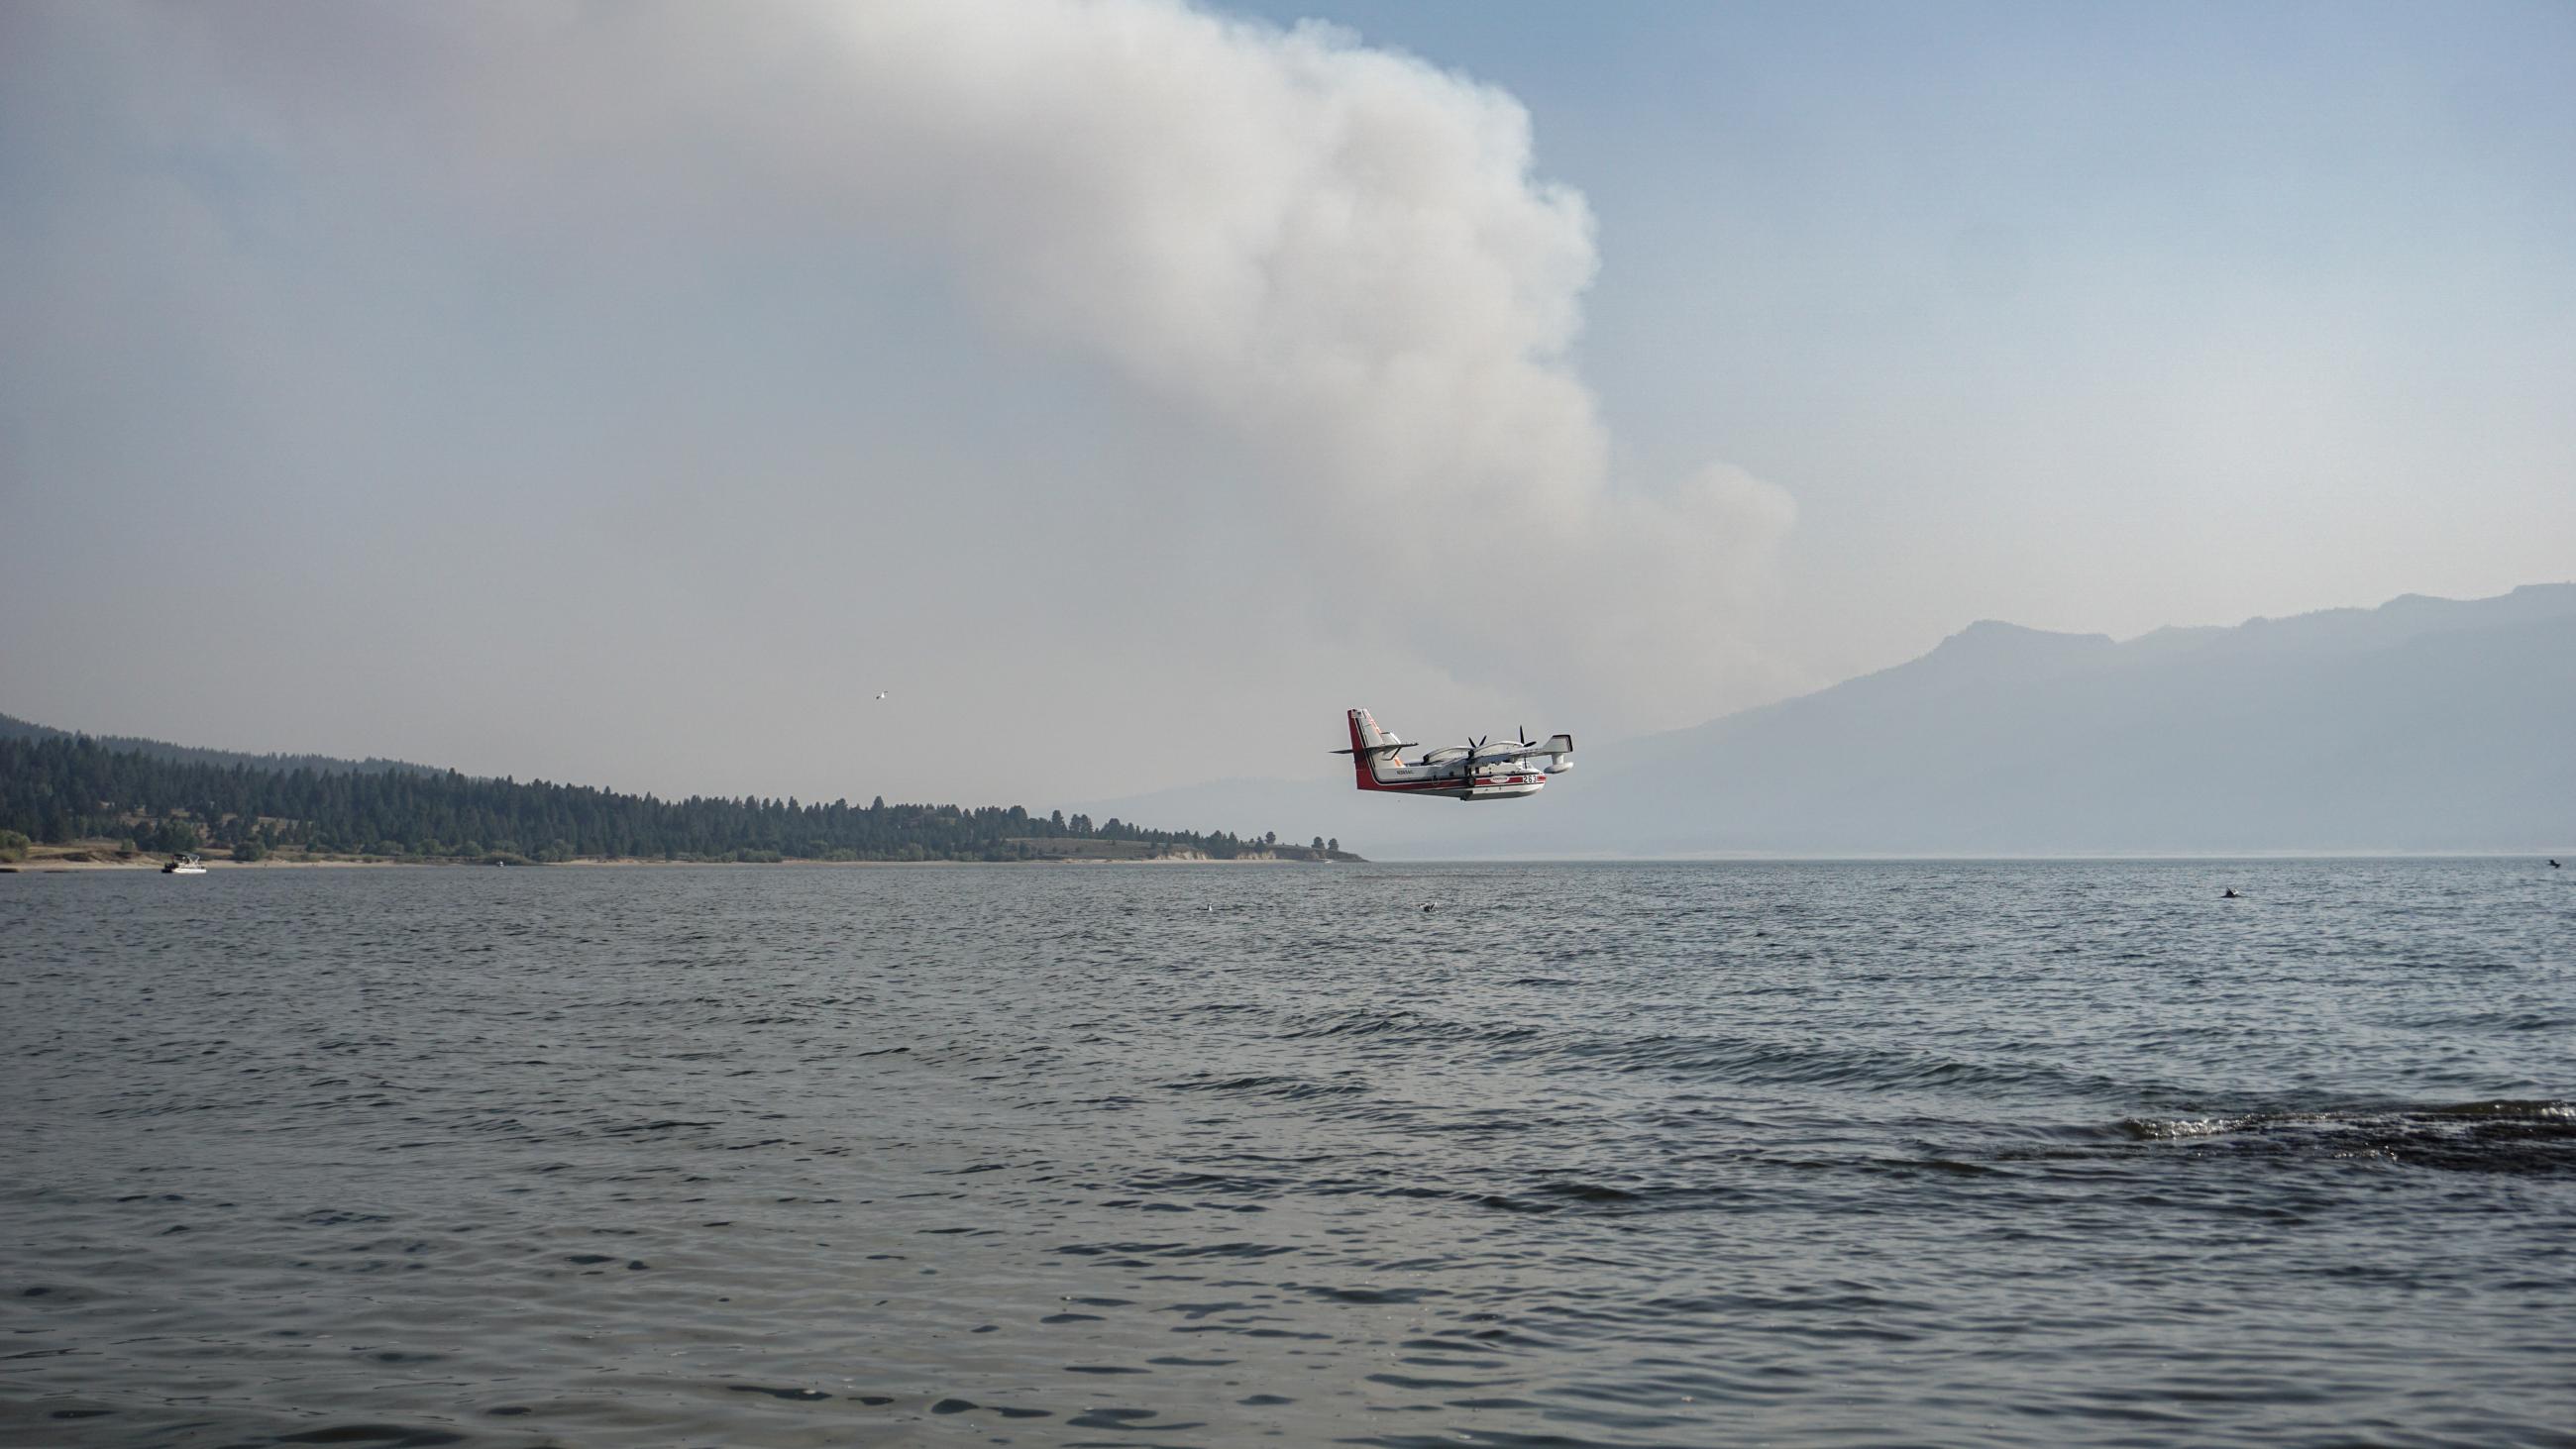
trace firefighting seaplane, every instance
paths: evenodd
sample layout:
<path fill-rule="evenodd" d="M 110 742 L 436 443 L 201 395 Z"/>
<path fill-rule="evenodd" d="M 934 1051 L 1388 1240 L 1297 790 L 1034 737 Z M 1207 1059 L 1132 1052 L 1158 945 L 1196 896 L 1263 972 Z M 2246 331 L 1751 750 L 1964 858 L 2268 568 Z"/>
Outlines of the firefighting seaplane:
<path fill-rule="evenodd" d="M 1573 740 L 1569 734 L 1558 734 L 1538 743 L 1523 736 L 1515 742 L 1494 745 L 1482 736 L 1462 745 L 1427 750 L 1415 763 L 1404 763 L 1401 752 L 1422 747 L 1381 728 L 1365 708 L 1348 710 L 1350 748 L 1331 752 L 1352 756 L 1359 790 L 1446 797 L 1466 801 L 1505 799 L 1537 794 L 1550 776 L 1572 769 Z M 1543 757 L 1545 765 L 1530 763 Z"/>

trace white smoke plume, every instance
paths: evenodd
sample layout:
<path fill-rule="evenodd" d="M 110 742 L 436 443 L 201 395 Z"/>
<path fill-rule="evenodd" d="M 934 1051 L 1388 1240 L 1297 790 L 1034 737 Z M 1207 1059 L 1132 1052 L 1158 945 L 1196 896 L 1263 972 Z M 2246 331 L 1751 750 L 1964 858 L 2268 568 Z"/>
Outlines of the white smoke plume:
<path fill-rule="evenodd" d="M 1462 640 L 1527 641 L 1483 656 L 1497 680 L 1543 679 L 1681 706 L 1747 657 L 1733 633 L 1794 510 L 1781 491 L 1723 466 L 1652 492 L 1615 489 L 1594 398 L 1566 360 L 1597 263 L 1590 215 L 1578 193 L 1533 177 L 1530 117 L 1510 96 L 1314 24 L 1283 32 L 1156 0 L 934 3 L 857 6 L 830 19 L 832 50 L 846 77 L 814 133 L 847 141 L 809 163 L 844 170 L 868 206 L 910 220 L 993 314 L 1022 333 L 1089 354 L 1231 429 L 1260 463 L 1258 501 L 1354 610 L 1383 611 L 1450 661 Z"/>
<path fill-rule="evenodd" d="M 1590 214 L 1578 193 L 1534 177 L 1530 117 L 1512 97 L 1318 24 L 1281 31 L 1164 0 L 871 0 L 864 4 L 569 12 L 545 25 L 473 30 L 475 69 L 448 91 L 442 125 L 503 165 L 497 201 L 524 218 L 575 205 L 631 207 L 635 226 L 671 225 L 674 195 L 693 195 L 707 226 L 794 205 L 832 225 L 899 234 L 934 258 L 972 304 L 1013 335 L 1104 364 L 1238 444 L 1242 473 L 1205 485 L 1237 488 L 1267 533 L 1295 540 L 1301 575 L 1338 603 L 1337 626 L 1398 618 L 1453 671 L 1515 686 L 1536 677 L 1688 712 L 1750 660 L 1738 629 L 1794 511 L 1785 493 L 1724 466 L 1653 488 L 1616 487 L 1594 398 L 1567 361 L 1597 260 Z M 1488 652 L 1452 647 L 1481 630 L 1533 646 Z M 634 190 L 603 195 L 603 170 Z"/>
<path fill-rule="evenodd" d="M 1262 586 L 1310 594 L 1332 629 L 1356 629 L 1496 698 L 1586 692 L 1625 723 L 1685 723 L 1729 701 L 1759 662 L 1747 630 L 1794 510 L 1783 492 L 1722 464 L 1669 480 L 1617 480 L 1595 399 L 1569 361 L 1599 257 L 1583 198 L 1534 174 L 1530 116 L 1511 96 L 1320 24 L 1281 30 L 1167 0 L 788 0 L 758 5 L 223 7 L 143 13 L 125 42 L 167 73 L 202 65 L 239 133 L 527 250 L 557 249 L 608 269 L 625 253 L 680 257 L 780 232 L 908 250 L 999 337 L 1106 372 L 1229 460 L 1186 486 L 1215 492 L 1232 537 L 1263 539 Z M 1143 510 L 1169 478 L 1100 505 Z"/>

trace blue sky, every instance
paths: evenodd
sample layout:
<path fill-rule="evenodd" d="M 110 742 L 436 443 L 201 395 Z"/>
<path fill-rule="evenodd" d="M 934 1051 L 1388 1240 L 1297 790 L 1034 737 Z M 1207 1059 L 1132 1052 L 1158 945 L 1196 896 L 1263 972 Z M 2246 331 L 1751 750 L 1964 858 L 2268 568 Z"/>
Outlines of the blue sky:
<path fill-rule="evenodd" d="M 2576 576 L 2576 11 L 2565 7 L 1269 4 L 887 3 L 757 9 L 19 5 L 0 18 L 0 597 L 0 710 L 78 727 L 261 748 L 379 753 L 668 791 L 1077 799 L 1300 766 L 1352 703 L 1425 732 L 1528 724 L 1601 738 L 1692 721 L 1903 660 L 1978 618 L 2116 634 Z"/>
<path fill-rule="evenodd" d="M 1829 674 L 1890 661 L 1979 616 L 2128 635 L 2166 622 L 2226 622 L 2418 591 L 2484 593 L 2576 570 L 2576 9 L 2548 5 L 2014 5 L 1608 6 L 1319 4 L 1262 7 L 1272 18 L 1317 15 L 1507 89 L 1533 111 L 1540 168 L 1581 188 L 1599 220 L 1601 263 L 1581 355 L 1618 439 L 1649 470 L 1712 449 L 1798 499 L 1785 625 Z"/>

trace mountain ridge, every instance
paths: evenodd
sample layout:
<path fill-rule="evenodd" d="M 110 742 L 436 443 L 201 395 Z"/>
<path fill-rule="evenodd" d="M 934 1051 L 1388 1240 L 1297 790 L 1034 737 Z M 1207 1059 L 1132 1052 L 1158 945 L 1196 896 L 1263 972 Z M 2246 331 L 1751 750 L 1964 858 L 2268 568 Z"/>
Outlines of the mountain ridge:
<path fill-rule="evenodd" d="M 1915 660 L 1807 696 L 1636 742 L 1565 822 L 1596 847 L 1625 832 L 1653 851 L 1742 849 L 2056 852 L 2529 847 L 2550 837 L 2540 813 L 2515 807 L 2566 776 L 2565 751 L 2546 748 L 2576 696 L 2576 585 L 2531 585 L 2489 600 L 2455 601 L 2410 594 L 2374 610 L 2333 610 L 2236 626 L 2187 642 L 2151 634 L 2132 641 L 1972 625 Z M 1705 821 L 1682 821 L 1640 797 L 1641 772 L 1712 771 L 1732 788 L 1701 799 Z"/>
<path fill-rule="evenodd" d="M 1912 659 L 1801 695 L 1671 731 L 1586 748 L 1575 770 L 1535 802 L 1463 813 L 1361 796 L 1340 770 L 1309 781 L 1218 781 L 1156 793 L 1215 819 L 1259 799 L 1265 816 L 1364 843 L 1374 857 L 1666 857 L 1700 855 L 2025 855 L 2301 853 L 2564 849 L 2576 834 L 2576 728 L 2576 583 L 2554 581 L 2470 601 L 2406 593 L 2373 608 L 2335 608 L 2226 626 L 2169 626 L 2124 640 L 1979 619 Z"/>

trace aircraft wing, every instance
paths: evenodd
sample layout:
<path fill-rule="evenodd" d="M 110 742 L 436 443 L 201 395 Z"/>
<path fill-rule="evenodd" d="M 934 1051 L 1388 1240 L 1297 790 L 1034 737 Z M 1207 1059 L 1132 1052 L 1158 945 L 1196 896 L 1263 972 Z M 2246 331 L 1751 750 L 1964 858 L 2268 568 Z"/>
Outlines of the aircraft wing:
<path fill-rule="evenodd" d="M 1573 753 L 1573 742 L 1570 735 L 1560 734 L 1541 742 L 1526 745 L 1515 743 L 1502 746 L 1488 746 L 1475 752 L 1478 761 L 1515 761 L 1538 755 L 1564 755 Z"/>

